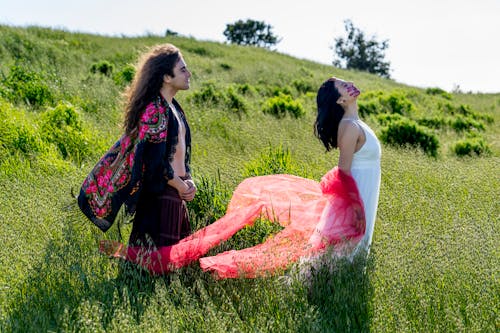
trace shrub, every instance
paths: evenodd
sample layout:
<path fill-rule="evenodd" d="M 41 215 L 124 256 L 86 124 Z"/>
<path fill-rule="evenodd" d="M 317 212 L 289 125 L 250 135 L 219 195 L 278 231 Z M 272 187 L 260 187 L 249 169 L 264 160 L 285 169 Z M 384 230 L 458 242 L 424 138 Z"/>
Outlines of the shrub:
<path fill-rule="evenodd" d="M 414 111 L 415 107 L 413 103 L 401 92 L 396 91 L 387 96 L 380 97 L 381 103 L 387 105 L 392 113 L 395 113 L 403 115 L 409 115 Z"/>
<path fill-rule="evenodd" d="M 475 120 L 470 117 L 466 117 L 459 115 L 449 121 L 450 127 L 452 127 L 457 132 L 469 130 L 471 129 L 484 130 L 485 128 L 484 124 L 480 121 Z"/>
<path fill-rule="evenodd" d="M 434 134 L 428 132 L 425 128 L 418 125 L 414 121 L 407 119 L 401 119 L 401 120 L 390 122 L 387 127 L 382 129 L 380 137 L 382 141 L 388 144 L 398 146 L 406 146 L 419 147 L 427 154 L 433 156 L 437 156 L 437 151 L 439 146 L 439 142 L 437 138 Z"/>
<path fill-rule="evenodd" d="M 239 84 L 233 85 L 238 93 L 246 95 L 254 95 L 257 91 L 255 87 L 247 83 L 243 84 Z"/>
<path fill-rule="evenodd" d="M 295 80 L 291 83 L 300 94 L 305 94 L 308 92 L 313 92 L 315 91 L 315 87 L 309 82 L 307 82 L 303 80 Z"/>
<path fill-rule="evenodd" d="M 392 122 L 401 120 L 409 118 L 407 118 L 399 114 L 396 114 L 385 113 L 381 114 L 378 114 L 376 118 L 379 123 L 384 126 L 385 126 Z"/>
<path fill-rule="evenodd" d="M 45 147 L 41 138 L 36 129 L 23 113 L 15 109 L 10 105 L 2 100 L 0 100 L 0 150 L 10 154 L 20 153 L 26 156 L 36 153 L 45 151 Z"/>
<path fill-rule="evenodd" d="M 91 152 L 89 142 L 89 135 L 83 126 L 75 107 L 68 103 L 59 103 L 55 108 L 51 108 L 41 114 L 41 130 L 42 138 L 48 142 L 56 145 L 64 158 L 70 159 L 78 163 Z"/>
<path fill-rule="evenodd" d="M 381 91 L 373 91 L 362 95 L 361 99 L 358 102 L 359 111 L 362 116 L 365 116 L 373 114 L 387 113 L 391 113 L 409 116 L 415 110 L 415 106 L 408 98 L 405 92 L 396 91 L 388 94 Z"/>
<path fill-rule="evenodd" d="M 90 71 L 95 74 L 95 73 L 99 73 L 104 75 L 107 76 L 111 76 L 112 72 L 113 72 L 114 66 L 109 62 L 105 60 L 102 60 L 98 62 L 91 65 Z"/>
<path fill-rule="evenodd" d="M 241 97 L 232 87 L 228 87 L 226 91 L 226 104 L 229 109 L 230 110 L 236 113 L 245 113 L 247 110 L 247 105 L 243 97 Z"/>
<path fill-rule="evenodd" d="M 233 112 L 240 114 L 246 112 L 248 108 L 246 101 L 238 92 L 238 87 L 230 86 L 224 91 L 217 88 L 213 82 L 209 81 L 204 83 L 199 91 L 197 91 L 188 96 L 188 100 L 199 106 L 206 106 L 207 104 L 211 106 L 222 106 Z"/>
<path fill-rule="evenodd" d="M 439 107 L 445 112 L 451 115 L 461 115 L 477 121 L 486 121 L 489 125 L 495 121 L 492 116 L 476 112 L 468 105 L 462 104 L 458 106 L 452 105 L 450 102 L 445 104 L 440 104 Z"/>
<path fill-rule="evenodd" d="M 215 83 L 211 81 L 208 81 L 203 83 L 200 90 L 195 92 L 190 95 L 187 99 L 192 102 L 199 106 L 203 106 L 207 104 L 219 104 L 225 102 L 226 97 L 224 93 L 216 88 Z"/>
<path fill-rule="evenodd" d="M 446 99 L 450 100 L 452 99 L 452 95 L 449 93 L 440 88 L 427 88 L 425 91 L 426 94 L 431 95 L 440 96 Z"/>
<path fill-rule="evenodd" d="M 467 116 L 468 115 L 475 116 L 476 114 L 469 105 L 463 104 L 462 104 L 457 107 L 455 107 L 455 111 L 456 111 L 460 114 Z"/>
<path fill-rule="evenodd" d="M 358 110 L 360 114 L 364 117 L 369 115 L 372 114 L 378 114 L 382 112 L 383 112 L 383 107 L 378 100 L 363 101 L 361 100 L 359 101 L 358 102 Z"/>
<path fill-rule="evenodd" d="M 25 124 L 20 124 L 14 128 L 14 135 L 10 144 L 10 150 L 20 152 L 27 156 L 36 153 L 44 151 L 44 146 L 42 141 L 40 137 L 34 128 Z"/>
<path fill-rule="evenodd" d="M 206 48 L 202 46 L 187 46 L 183 48 L 187 50 L 185 51 L 191 52 L 203 57 L 213 57 L 214 55 L 211 51 Z"/>
<path fill-rule="evenodd" d="M 132 65 L 128 64 L 121 70 L 114 75 L 114 79 L 117 84 L 121 85 L 125 85 L 131 83 L 135 75 L 136 71 L 135 67 Z"/>
<path fill-rule="evenodd" d="M 271 86 L 269 87 L 268 88 L 269 96 L 273 96 L 288 95 L 292 96 L 292 92 L 290 87 L 286 86 Z"/>
<path fill-rule="evenodd" d="M 222 69 L 227 70 L 231 70 L 232 68 L 232 66 L 226 63 L 220 63 L 219 65 Z"/>
<path fill-rule="evenodd" d="M 462 140 L 457 141 L 452 148 L 453 152 L 458 156 L 471 156 L 478 155 L 476 156 L 484 155 L 488 155 L 492 153 L 490 147 L 484 139 L 484 138 L 476 136 L 472 136 L 474 137 L 469 137 Z"/>
<path fill-rule="evenodd" d="M 417 122 L 420 125 L 432 128 L 439 129 L 443 128 L 444 127 L 448 124 L 448 122 L 444 117 L 440 116 L 434 116 L 432 117 L 426 117 L 418 119 Z"/>
<path fill-rule="evenodd" d="M 494 119 L 493 116 L 484 114 L 479 114 L 475 115 L 480 118 L 479 119 L 486 121 L 486 123 L 490 124 L 494 123 Z"/>
<path fill-rule="evenodd" d="M 280 118 L 284 117 L 288 112 L 292 117 L 298 118 L 304 115 L 305 113 L 304 109 L 300 102 L 294 100 L 291 96 L 280 93 L 279 95 L 274 97 L 270 98 L 265 102 L 263 110 L 266 113 L 268 113 Z"/>
<path fill-rule="evenodd" d="M 13 102 L 25 102 L 30 105 L 41 106 L 45 104 L 53 102 L 53 95 L 50 89 L 45 82 L 45 79 L 39 73 L 33 72 L 19 66 L 12 66 L 8 75 L 3 81 L 3 85 L 7 88 L 2 90 L 4 97 Z"/>

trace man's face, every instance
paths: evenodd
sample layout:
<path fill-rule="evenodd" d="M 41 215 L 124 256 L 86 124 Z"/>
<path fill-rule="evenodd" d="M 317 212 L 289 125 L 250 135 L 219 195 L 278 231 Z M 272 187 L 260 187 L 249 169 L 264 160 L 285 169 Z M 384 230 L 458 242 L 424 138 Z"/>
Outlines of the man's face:
<path fill-rule="evenodd" d="M 187 69 L 187 65 L 181 55 L 173 70 L 174 77 L 168 76 L 170 75 L 165 75 L 165 83 L 169 85 L 176 90 L 186 90 L 190 88 L 190 82 L 191 72 Z"/>

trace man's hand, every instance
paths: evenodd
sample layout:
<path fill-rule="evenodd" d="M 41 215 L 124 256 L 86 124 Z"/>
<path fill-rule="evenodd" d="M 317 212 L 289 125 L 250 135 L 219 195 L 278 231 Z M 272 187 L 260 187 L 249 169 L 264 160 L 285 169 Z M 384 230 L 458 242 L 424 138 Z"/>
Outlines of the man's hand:
<path fill-rule="evenodd" d="M 188 201 L 192 201 L 193 200 L 197 189 L 194 183 L 191 179 L 189 179 L 184 181 L 184 182 L 187 186 L 187 189 L 182 191 L 183 192 L 179 191 L 179 194 L 182 200 Z"/>

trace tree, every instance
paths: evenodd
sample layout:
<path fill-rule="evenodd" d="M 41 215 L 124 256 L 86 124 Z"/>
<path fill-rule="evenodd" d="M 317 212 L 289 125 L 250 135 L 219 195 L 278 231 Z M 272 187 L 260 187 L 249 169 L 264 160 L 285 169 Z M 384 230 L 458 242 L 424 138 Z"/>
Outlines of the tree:
<path fill-rule="evenodd" d="M 249 19 L 245 21 L 239 20 L 232 24 L 227 24 L 223 33 L 224 35 L 230 43 L 241 45 L 249 45 L 269 48 L 275 45 L 280 41 L 278 37 L 273 34 L 271 25 L 269 25 L 262 21 L 257 21 Z"/>
<path fill-rule="evenodd" d="M 333 65 L 347 69 L 355 69 L 372 73 L 377 74 L 383 77 L 390 78 L 390 62 L 384 61 L 385 55 L 384 50 L 388 48 L 388 40 L 378 42 L 372 35 L 371 39 L 367 39 L 362 31 L 354 26 L 350 20 L 345 20 L 344 25 L 348 37 L 344 38 L 340 37 L 335 39 L 335 43 L 334 50 L 336 54 L 336 58 L 334 58 Z"/>
<path fill-rule="evenodd" d="M 165 36 L 177 36 L 180 35 L 176 32 L 172 30 L 168 29 L 167 29 L 165 33 Z"/>

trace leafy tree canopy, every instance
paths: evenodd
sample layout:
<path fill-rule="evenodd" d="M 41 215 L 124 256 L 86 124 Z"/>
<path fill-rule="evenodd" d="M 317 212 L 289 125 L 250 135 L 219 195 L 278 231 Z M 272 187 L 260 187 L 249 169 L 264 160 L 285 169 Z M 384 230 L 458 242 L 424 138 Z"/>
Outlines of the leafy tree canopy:
<path fill-rule="evenodd" d="M 350 20 L 345 20 L 344 25 L 348 37 L 343 37 L 335 38 L 335 44 L 333 48 L 335 52 L 333 65 L 347 69 L 355 69 L 372 73 L 380 75 L 378 76 L 390 78 L 390 62 L 384 60 L 385 56 L 384 52 L 388 47 L 388 39 L 380 42 L 372 36 L 369 40 L 360 29 L 354 26 Z"/>
<path fill-rule="evenodd" d="M 232 24 L 227 24 L 223 34 L 231 44 L 245 45 L 249 45 L 269 48 L 277 44 L 280 40 L 272 31 L 272 26 L 262 21 L 258 21 L 250 19 L 245 20 L 247 21 L 239 20 Z"/>

